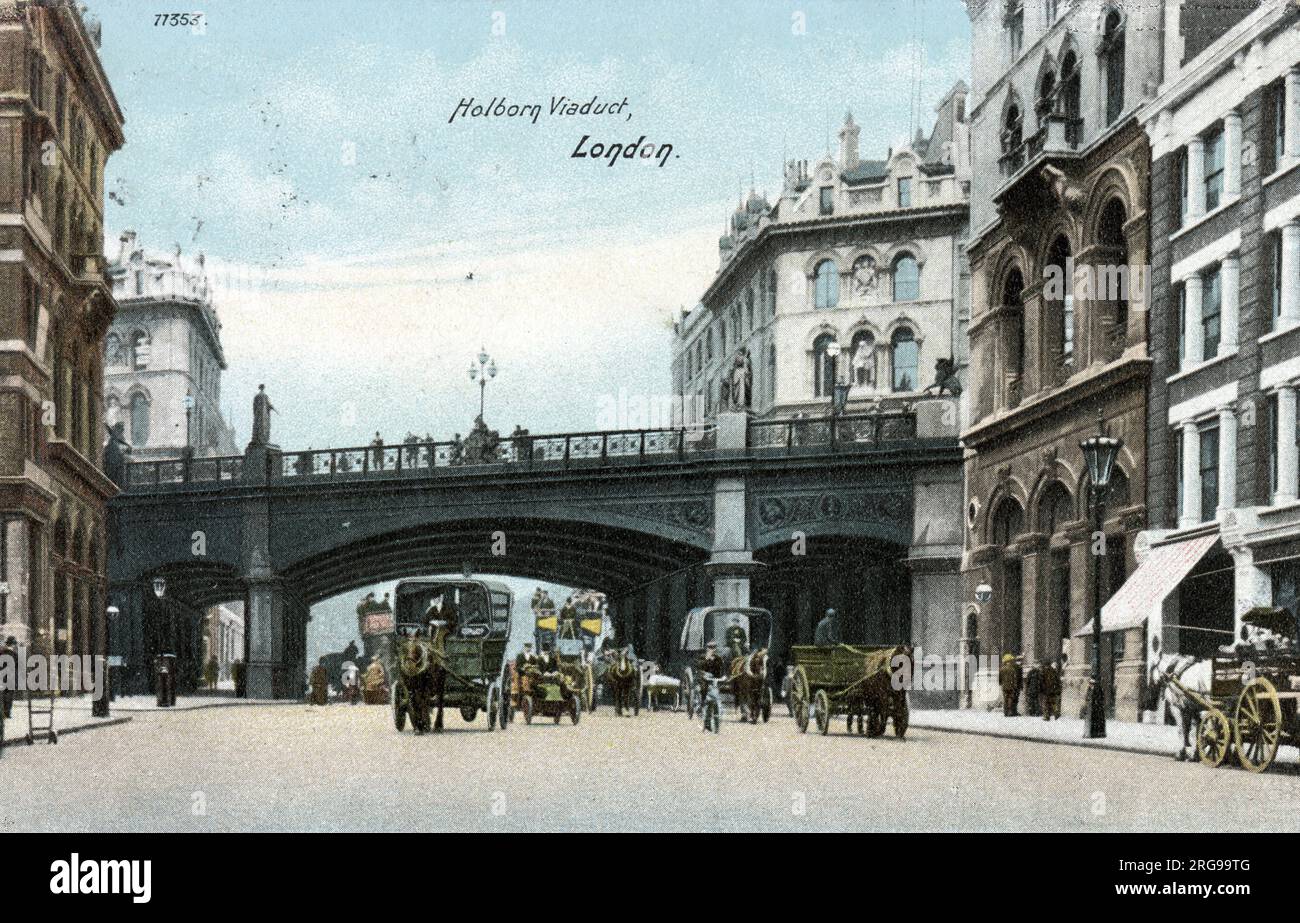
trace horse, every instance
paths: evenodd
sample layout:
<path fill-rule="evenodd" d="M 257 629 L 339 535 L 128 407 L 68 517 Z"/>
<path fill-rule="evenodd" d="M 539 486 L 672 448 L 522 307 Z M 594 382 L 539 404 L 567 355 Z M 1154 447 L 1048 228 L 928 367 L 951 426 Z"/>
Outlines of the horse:
<path fill-rule="evenodd" d="M 768 653 L 767 648 L 760 648 L 754 652 L 736 657 L 732 661 L 729 673 L 733 694 L 743 720 L 748 719 L 751 724 L 756 724 L 761 713 L 767 679 Z"/>
<path fill-rule="evenodd" d="M 1208 697 L 1210 693 L 1213 667 L 1212 660 L 1198 660 L 1192 656 L 1166 653 L 1159 656 L 1149 666 L 1146 694 L 1149 710 L 1157 710 L 1162 701 L 1182 730 L 1182 745 L 1175 758 L 1185 761 L 1194 750 L 1191 740 L 1191 728 L 1196 725 L 1199 733 L 1201 708 L 1169 680 L 1174 678 L 1187 689 Z"/>
<path fill-rule="evenodd" d="M 443 657 L 446 626 L 436 622 L 432 639 L 414 638 L 403 639 L 398 666 L 402 675 L 407 697 L 407 709 L 416 733 L 422 734 L 430 730 L 436 733 L 443 732 L 444 701 L 446 677 L 446 670 Z M 436 719 L 430 728 L 430 714 L 436 706 Z"/>
<path fill-rule="evenodd" d="M 639 713 L 639 698 L 638 694 L 640 673 L 636 660 L 630 656 L 630 648 L 626 647 L 617 650 L 616 657 L 605 672 L 605 681 L 609 684 L 613 695 L 616 715 L 622 717 L 624 707 L 632 709 L 634 715 Z"/>

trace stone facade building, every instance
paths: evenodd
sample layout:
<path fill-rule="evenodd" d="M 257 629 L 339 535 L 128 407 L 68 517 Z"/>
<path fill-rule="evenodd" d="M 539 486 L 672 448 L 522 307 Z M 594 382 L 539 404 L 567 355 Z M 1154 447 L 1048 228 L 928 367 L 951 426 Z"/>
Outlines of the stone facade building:
<path fill-rule="evenodd" d="M 785 164 L 784 187 L 775 204 L 752 192 L 731 215 L 719 245 L 719 271 L 698 306 L 674 324 L 673 387 L 691 419 L 709 419 L 718 412 L 733 363 L 740 353 L 748 356 L 753 380 L 749 409 L 758 417 L 821 416 L 828 414 L 835 379 L 849 383 L 847 412 L 913 400 L 933 381 L 936 360 L 952 358 L 965 367 L 964 266 L 960 244 L 966 231 L 970 177 L 965 84 L 958 83 L 939 105 L 934 129 L 879 161 L 859 157 L 859 128 L 850 113 L 840 130 L 838 156 Z M 827 348 L 834 344 L 841 350 L 837 363 Z"/>
<path fill-rule="evenodd" d="M 1158 94 L 1140 113 L 1152 145 L 1151 217 L 1153 294 L 1150 324 L 1152 368 L 1147 443 L 1149 530 L 1143 535 L 1144 563 L 1103 618 L 1103 626 L 1144 626 L 1148 657 L 1170 652 L 1206 656 L 1241 637 L 1241 616 L 1255 606 L 1281 606 L 1296 616 L 1300 569 L 1300 519 L 1296 396 L 1300 383 L 1300 7 L 1280 0 L 1230 4 L 1188 1 L 1168 4 L 1164 29 L 1165 77 Z"/>
<path fill-rule="evenodd" d="M 105 161 L 123 142 L 123 115 L 98 58 L 99 26 L 69 0 L 0 0 L 0 131 L 6 156 L 0 159 L 0 635 L 13 635 L 19 642 L 59 653 L 104 653 L 106 647 L 105 506 L 116 487 L 103 471 L 102 351 L 115 309 L 102 261 Z"/>
<path fill-rule="evenodd" d="M 110 429 L 119 423 L 134 461 L 178 458 L 188 445 L 196 456 L 233 456 L 239 451 L 221 411 L 221 376 L 227 365 L 220 338 L 221 325 L 211 297 L 203 254 L 188 262 L 177 252 L 169 255 L 149 254 L 137 247 L 135 231 L 123 232 L 119 252 L 108 271 L 119 312 L 107 336 L 105 355 L 105 415 Z"/>
<path fill-rule="evenodd" d="M 1092 568 L 1097 561 L 1108 597 L 1134 568 L 1134 539 L 1145 524 L 1146 390 L 1151 368 L 1142 270 L 1148 265 L 1148 142 L 1135 114 L 1160 82 L 1162 18 L 1159 4 L 1093 0 L 966 0 L 972 28 L 971 146 L 975 164 L 971 202 L 971 420 L 962 437 L 967 451 L 963 613 L 965 650 L 975 654 L 1022 653 L 1027 665 L 1068 655 L 1064 710 L 1079 714 L 1090 660 L 1088 638 L 1082 634 L 1094 611 Z M 1079 442 L 1098 430 L 1098 413 L 1124 446 L 1106 509 L 1104 557 L 1091 555 L 1087 477 Z M 1143 651 L 1138 631 L 1106 635 L 1103 650 L 1108 702 L 1121 719 L 1138 717 Z M 993 588 L 989 602 L 974 602 L 980 584 Z M 995 682 L 982 687 L 995 696 Z"/>

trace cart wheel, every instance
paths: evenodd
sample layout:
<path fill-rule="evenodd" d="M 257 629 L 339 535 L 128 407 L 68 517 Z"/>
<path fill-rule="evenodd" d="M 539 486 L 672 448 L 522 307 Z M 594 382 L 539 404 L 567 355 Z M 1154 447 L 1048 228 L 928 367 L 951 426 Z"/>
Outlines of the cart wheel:
<path fill-rule="evenodd" d="M 1241 691 L 1236 704 L 1234 735 L 1238 758 L 1242 766 L 1251 772 L 1261 772 L 1269 767 L 1276 755 L 1281 733 L 1281 711 L 1275 687 L 1266 677 L 1258 676 Z"/>
<path fill-rule="evenodd" d="M 406 718 L 406 711 L 405 690 L 403 685 L 399 682 L 394 685 L 392 693 L 393 709 L 393 718 L 396 729 L 399 733 L 405 730 Z"/>
<path fill-rule="evenodd" d="M 576 695 L 571 701 L 570 706 L 570 715 L 573 726 L 579 723 L 581 710 L 579 700 Z"/>
<path fill-rule="evenodd" d="M 531 697 L 525 696 L 522 699 L 521 706 L 523 711 L 525 724 L 531 725 L 533 716 L 533 706 Z"/>
<path fill-rule="evenodd" d="M 827 735 L 830 727 L 831 715 L 830 704 L 828 695 L 824 689 L 818 689 L 815 696 L 814 701 L 816 714 L 817 728 L 822 735 Z"/>
<path fill-rule="evenodd" d="M 1199 724 L 1196 743 L 1196 751 L 1201 763 L 1211 767 L 1218 767 L 1223 763 L 1232 745 L 1233 732 L 1227 716 L 1217 708 L 1211 708 L 1202 715 Z"/>
<path fill-rule="evenodd" d="M 583 693 L 584 699 L 584 703 L 586 711 L 591 712 L 595 710 L 595 690 L 594 673 L 589 663 L 585 669 L 585 684 Z"/>
<path fill-rule="evenodd" d="M 760 714 L 763 722 L 766 723 L 770 720 L 774 699 L 771 686 L 765 684 L 763 697 Z"/>
<path fill-rule="evenodd" d="M 685 698 L 687 714 L 689 720 L 694 720 L 698 707 L 695 696 L 695 688 L 693 672 L 692 668 L 688 666 L 682 671 L 682 694 Z"/>
<path fill-rule="evenodd" d="M 489 688 L 487 699 L 486 708 L 489 732 L 495 730 L 500 710 L 500 694 L 498 686 L 494 683 Z"/>

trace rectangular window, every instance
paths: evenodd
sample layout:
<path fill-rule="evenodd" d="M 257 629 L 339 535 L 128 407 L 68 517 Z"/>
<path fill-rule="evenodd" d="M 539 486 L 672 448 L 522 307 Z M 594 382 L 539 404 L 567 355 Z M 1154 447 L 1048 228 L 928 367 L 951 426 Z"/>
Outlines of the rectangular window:
<path fill-rule="evenodd" d="M 898 180 L 898 207 L 903 208 L 909 208 L 912 204 L 911 186 L 912 182 L 911 178 L 902 178 Z"/>
<path fill-rule="evenodd" d="M 1186 223 L 1188 212 L 1189 182 L 1189 165 L 1187 149 L 1183 148 L 1179 156 L 1177 166 L 1180 197 L 1179 223 L 1180 227 Z"/>
<path fill-rule="evenodd" d="M 1224 131 L 1220 128 L 1206 138 L 1204 143 L 1205 173 L 1205 196 L 1207 212 L 1214 210 L 1220 203 L 1223 187 L 1225 156 Z"/>
<path fill-rule="evenodd" d="M 1176 333 L 1180 364 L 1180 368 L 1186 360 L 1186 308 L 1186 287 L 1180 283 L 1177 287 L 1177 301 L 1178 305 L 1177 318 L 1178 325 Z"/>
<path fill-rule="evenodd" d="M 1270 484 L 1269 492 L 1271 498 L 1278 491 L 1279 451 L 1279 407 L 1277 395 L 1273 394 L 1268 399 L 1269 442 Z"/>
<path fill-rule="evenodd" d="M 1221 303 L 1222 297 L 1220 272 L 1217 267 L 1203 278 L 1202 324 L 1204 348 L 1202 359 L 1207 360 L 1215 358 L 1218 354 L 1221 336 Z"/>
<path fill-rule="evenodd" d="M 1276 329 L 1277 321 L 1281 316 L 1282 296 L 1282 236 L 1280 231 L 1272 234 L 1271 261 L 1272 265 L 1271 282 L 1271 310 L 1272 326 Z"/>
<path fill-rule="evenodd" d="M 1203 429 L 1200 433 L 1200 458 L 1199 462 L 1201 499 L 1201 521 L 1208 521 L 1214 519 L 1219 500 L 1219 429 L 1215 426 Z"/>
<path fill-rule="evenodd" d="M 1284 82 L 1279 82 L 1273 86 L 1271 90 L 1272 102 L 1271 111 L 1273 134 L 1273 141 L 1272 145 L 1273 157 L 1269 172 L 1275 171 L 1282 165 L 1285 154 L 1285 141 L 1287 116 L 1286 105 L 1285 86 Z"/>
<path fill-rule="evenodd" d="M 834 192 L 833 187 L 821 187 L 820 192 L 820 208 L 819 210 L 821 215 L 832 215 L 834 202 L 833 197 Z"/>

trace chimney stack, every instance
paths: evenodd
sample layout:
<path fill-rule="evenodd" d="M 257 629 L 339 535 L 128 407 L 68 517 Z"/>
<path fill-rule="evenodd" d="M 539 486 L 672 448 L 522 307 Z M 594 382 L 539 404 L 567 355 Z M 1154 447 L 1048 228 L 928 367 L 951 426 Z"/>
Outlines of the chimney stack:
<path fill-rule="evenodd" d="M 839 133 L 840 144 L 839 153 L 840 166 L 842 170 L 852 170 L 857 168 L 859 164 L 859 127 L 854 123 L 851 112 L 846 112 L 844 124 Z"/>

